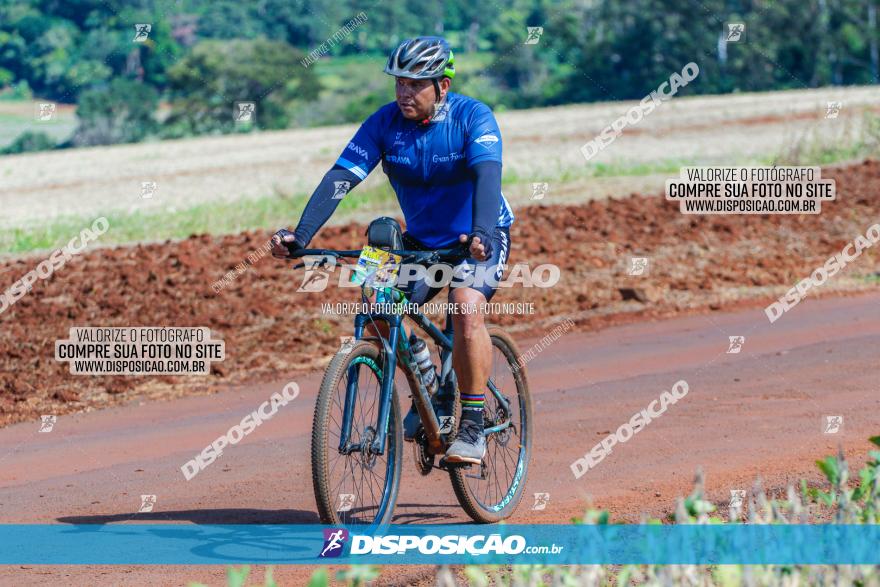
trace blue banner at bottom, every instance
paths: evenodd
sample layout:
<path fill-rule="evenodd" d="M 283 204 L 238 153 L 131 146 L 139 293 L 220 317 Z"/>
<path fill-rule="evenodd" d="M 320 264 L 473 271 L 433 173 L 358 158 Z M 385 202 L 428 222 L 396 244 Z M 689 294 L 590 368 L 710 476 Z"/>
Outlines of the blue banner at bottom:
<path fill-rule="evenodd" d="M 365 526 L 125 524 L 103 525 L 8 525 L 0 525 L 0 564 L 56 565 L 61 564 L 276 564 L 606 564 L 880 564 L 880 525 L 493 525 L 389 525 L 378 528 Z"/>

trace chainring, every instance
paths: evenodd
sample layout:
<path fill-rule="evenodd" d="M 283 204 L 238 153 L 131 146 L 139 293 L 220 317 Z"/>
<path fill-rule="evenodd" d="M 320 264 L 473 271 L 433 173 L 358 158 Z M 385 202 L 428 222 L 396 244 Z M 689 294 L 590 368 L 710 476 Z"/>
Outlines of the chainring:
<path fill-rule="evenodd" d="M 420 426 L 414 438 L 413 447 L 416 468 L 422 476 L 426 476 L 431 472 L 434 467 L 435 456 L 428 453 L 428 444 L 426 435 L 424 429 Z"/>

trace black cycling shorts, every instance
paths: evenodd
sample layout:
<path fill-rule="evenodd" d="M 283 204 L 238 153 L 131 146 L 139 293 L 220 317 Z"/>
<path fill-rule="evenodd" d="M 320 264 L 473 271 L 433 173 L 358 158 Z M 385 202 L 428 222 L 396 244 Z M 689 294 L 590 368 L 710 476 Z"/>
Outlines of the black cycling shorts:
<path fill-rule="evenodd" d="M 495 227 L 493 237 L 491 256 L 483 261 L 477 261 L 472 258 L 465 259 L 453 268 L 453 277 L 450 283 L 450 289 L 449 296 L 451 301 L 453 287 L 467 287 L 482 292 L 488 302 L 492 298 L 503 276 L 504 268 L 509 256 L 510 248 L 510 238 L 509 227 Z M 408 286 L 404 289 L 410 302 L 420 304 L 427 302 L 437 295 L 443 288 L 434 286 L 434 282 L 429 283 L 428 279 L 421 279 Z M 405 248 L 415 250 L 433 250 L 405 232 L 403 238 Z"/>

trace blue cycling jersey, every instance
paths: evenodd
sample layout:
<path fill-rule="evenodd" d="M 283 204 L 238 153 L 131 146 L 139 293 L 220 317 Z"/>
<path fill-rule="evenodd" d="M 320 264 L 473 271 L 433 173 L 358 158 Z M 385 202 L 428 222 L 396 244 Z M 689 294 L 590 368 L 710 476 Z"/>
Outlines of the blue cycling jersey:
<path fill-rule="evenodd" d="M 457 240 L 460 234 L 469 234 L 472 228 L 472 208 L 474 192 L 474 176 L 470 168 L 475 164 L 486 161 L 502 162 L 502 144 L 500 130 L 489 107 L 475 99 L 450 92 L 430 124 L 422 125 L 403 116 L 396 102 L 384 105 L 364 122 L 335 163 L 349 170 L 363 180 L 381 160 L 383 170 L 388 177 L 400 204 L 410 234 L 429 247 L 444 247 Z M 511 208 L 502 193 L 497 226 L 508 227 L 515 219 Z"/>

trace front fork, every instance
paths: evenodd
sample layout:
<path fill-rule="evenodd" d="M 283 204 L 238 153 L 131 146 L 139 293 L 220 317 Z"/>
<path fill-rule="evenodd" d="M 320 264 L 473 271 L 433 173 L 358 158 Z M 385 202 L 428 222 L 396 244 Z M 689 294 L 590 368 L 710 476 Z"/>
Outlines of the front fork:
<path fill-rule="evenodd" d="M 379 412 L 376 424 L 376 435 L 372 440 L 371 453 L 381 455 L 385 451 L 392 399 L 393 399 L 392 389 L 397 358 L 396 353 L 389 351 L 398 347 L 400 339 L 402 316 L 398 314 L 386 315 L 373 315 L 359 314 L 355 317 L 354 338 L 361 340 L 366 323 L 377 319 L 385 321 L 389 327 L 389 339 L 386 341 L 380 337 L 382 344 L 386 345 L 384 350 L 385 364 L 378 366 L 381 383 Z M 349 367 L 339 446 L 339 453 L 349 454 L 362 450 L 360 444 L 350 444 L 351 430 L 356 404 L 359 379 L 359 364 L 354 364 Z"/>
<path fill-rule="evenodd" d="M 415 403 L 421 418 L 431 452 L 439 455 L 444 449 L 440 433 L 440 425 L 432 406 L 427 390 L 421 380 L 417 365 L 412 361 L 401 314 L 389 314 L 375 315 L 359 314 L 355 317 L 354 334 L 356 340 L 361 340 L 366 323 L 380 319 L 389 325 L 389 337 L 387 341 L 379 337 L 384 347 L 385 364 L 378 367 L 381 375 L 380 407 L 375 429 L 376 433 L 370 448 L 371 454 L 381 455 L 385 453 L 390 416 L 393 384 L 398 354 L 390 349 L 397 349 L 404 358 L 410 361 L 409 369 L 414 376 L 419 397 Z M 359 375 L 358 363 L 349 367 L 348 378 L 338 452 L 346 455 L 362 450 L 361 444 L 350 444 L 351 427 L 356 404 Z M 439 383 L 446 390 L 457 386 L 452 365 L 451 344 L 441 350 L 441 369 Z M 498 432 L 510 426 L 510 404 L 490 378 L 486 385 L 508 416 L 505 422 L 485 429 L 484 436 Z M 451 315 L 447 319 L 443 334 L 448 341 L 452 342 L 453 330 Z"/>

